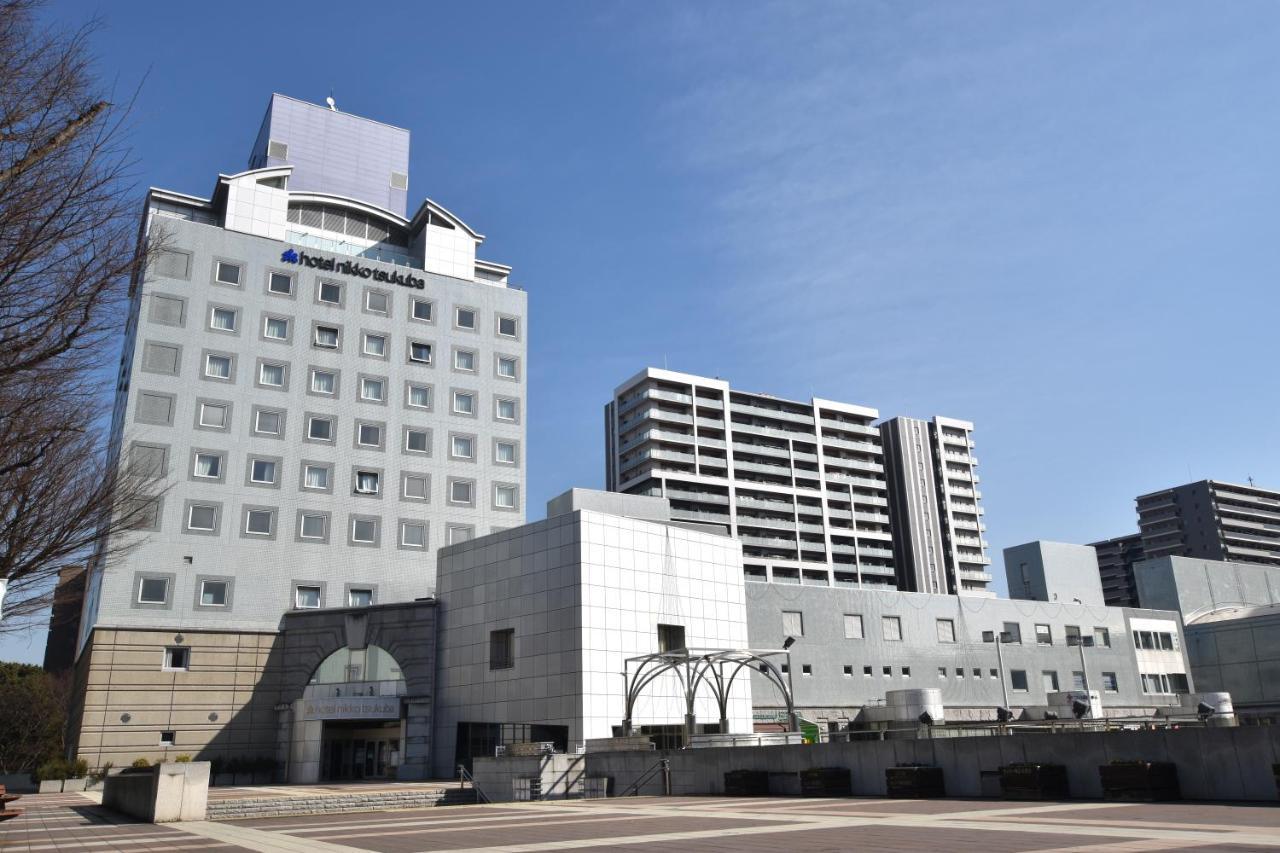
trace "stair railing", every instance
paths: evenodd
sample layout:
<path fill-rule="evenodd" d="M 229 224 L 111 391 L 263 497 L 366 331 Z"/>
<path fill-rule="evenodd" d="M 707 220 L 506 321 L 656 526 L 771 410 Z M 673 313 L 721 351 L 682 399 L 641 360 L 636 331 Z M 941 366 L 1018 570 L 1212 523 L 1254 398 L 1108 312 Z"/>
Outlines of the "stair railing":
<path fill-rule="evenodd" d="M 639 788 L 660 773 L 663 781 L 663 793 L 667 796 L 671 796 L 671 780 L 669 759 L 660 759 L 645 771 L 637 780 L 616 796 L 621 797 L 630 796 L 639 796 Z"/>
<path fill-rule="evenodd" d="M 476 783 L 471 774 L 464 765 L 459 764 L 458 770 L 460 785 L 460 789 L 465 789 L 466 783 L 470 782 L 472 788 L 475 792 L 478 800 L 490 805 L 492 801 Z"/>

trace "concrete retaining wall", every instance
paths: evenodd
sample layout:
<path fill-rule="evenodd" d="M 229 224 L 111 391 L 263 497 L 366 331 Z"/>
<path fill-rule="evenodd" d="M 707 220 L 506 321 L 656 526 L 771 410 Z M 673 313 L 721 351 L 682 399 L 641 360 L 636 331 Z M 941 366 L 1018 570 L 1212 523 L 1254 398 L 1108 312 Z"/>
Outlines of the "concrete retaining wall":
<path fill-rule="evenodd" d="M 199 820 L 206 818 L 210 762 L 190 762 L 186 763 L 165 763 L 140 771 L 130 771 L 108 776 L 104 781 L 102 806 L 153 823 Z"/>
<path fill-rule="evenodd" d="M 1141 759 L 1176 763 L 1183 795 L 1187 800 L 1274 801 L 1279 799 L 1271 765 L 1280 761 L 1280 727 L 1237 727 L 1123 732 L 1090 732 L 861 742 L 751 748 L 723 748 L 637 753 L 587 753 L 585 776 L 613 776 L 615 791 L 622 791 L 661 758 L 671 759 L 673 794 L 723 794 L 725 772 L 744 769 L 770 771 L 773 792 L 787 794 L 799 770 L 837 765 L 851 769 L 853 794 L 885 796 L 885 769 L 899 764 L 918 763 L 943 767 L 949 796 L 982 796 L 981 773 L 1015 762 L 1040 762 L 1066 765 L 1072 797 L 1102 797 L 1098 766 L 1112 761 Z M 662 780 L 659 776 L 641 788 L 641 794 L 661 795 Z"/>

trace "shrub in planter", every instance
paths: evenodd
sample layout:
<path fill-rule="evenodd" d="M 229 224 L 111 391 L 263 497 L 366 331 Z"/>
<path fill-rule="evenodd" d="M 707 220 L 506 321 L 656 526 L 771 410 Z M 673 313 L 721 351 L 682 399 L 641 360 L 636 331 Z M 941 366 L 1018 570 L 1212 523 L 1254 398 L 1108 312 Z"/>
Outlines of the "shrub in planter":
<path fill-rule="evenodd" d="M 84 759 L 77 759 L 67 764 L 68 774 L 67 778 L 72 778 L 76 779 L 85 778 L 88 774 L 88 762 Z"/>
<path fill-rule="evenodd" d="M 180 754 L 174 758 L 174 763 L 190 763 L 192 760 L 192 756 L 188 754 Z"/>
<path fill-rule="evenodd" d="M 37 782 L 54 781 L 61 780 L 69 778 L 70 766 L 68 762 L 62 759 L 51 759 L 40 766 L 36 771 L 34 775 Z"/>
<path fill-rule="evenodd" d="M 148 759 L 139 757 L 132 762 L 131 767 L 135 769 L 145 769 L 150 767 L 151 765 Z"/>

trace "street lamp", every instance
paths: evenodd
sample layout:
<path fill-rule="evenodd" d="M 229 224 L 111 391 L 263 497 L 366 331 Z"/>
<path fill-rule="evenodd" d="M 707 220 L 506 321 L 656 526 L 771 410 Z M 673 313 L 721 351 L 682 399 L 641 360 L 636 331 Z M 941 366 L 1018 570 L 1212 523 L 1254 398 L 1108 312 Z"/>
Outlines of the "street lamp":
<path fill-rule="evenodd" d="M 1011 642 L 1012 637 L 1010 632 L 983 631 L 982 637 L 984 642 L 995 644 L 997 652 L 998 668 L 1002 692 L 1002 703 L 1001 710 L 1006 711 L 1004 715 L 998 714 L 998 718 L 1002 716 L 1010 716 L 1008 692 L 1001 648 L 1003 644 Z"/>
<path fill-rule="evenodd" d="M 1086 647 L 1091 647 L 1095 644 L 1094 637 L 1081 634 L 1074 638 L 1070 637 L 1067 638 L 1068 645 L 1075 645 L 1079 647 L 1082 679 L 1082 690 L 1087 693 L 1089 690 L 1089 685 L 1085 655 L 1084 651 Z"/>
<path fill-rule="evenodd" d="M 796 708 L 796 697 L 794 692 L 793 671 L 790 649 L 796 642 L 796 638 L 792 636 L 787 636 L 783 644 L 783 649 L 786 653 L 787 659 L 788 692 L 790 693 L 791 703 L 791 710 L 789 723 L 791 732 L 796 732 L 800 731 L 799 718 Z"/>

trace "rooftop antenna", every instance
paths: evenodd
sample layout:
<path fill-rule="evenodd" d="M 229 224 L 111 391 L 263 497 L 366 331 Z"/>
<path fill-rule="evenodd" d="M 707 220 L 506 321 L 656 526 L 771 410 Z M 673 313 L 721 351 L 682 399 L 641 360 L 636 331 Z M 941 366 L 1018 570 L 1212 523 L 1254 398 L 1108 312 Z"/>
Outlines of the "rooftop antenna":
<path fill-rule="evenodd" d="M 331 111 L 336 111 L 336 103 L 331 89 L 329 96 L 326 99 L 326 103 Z"/>
<path fill-rule="evenodd" d="M 1250 486 L 1253 487 L 1254 485 L 1254 480 L 1252 476 L 1248 476 L 1247 479 Z"/>

